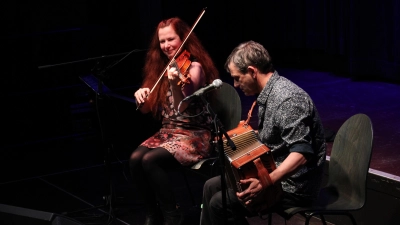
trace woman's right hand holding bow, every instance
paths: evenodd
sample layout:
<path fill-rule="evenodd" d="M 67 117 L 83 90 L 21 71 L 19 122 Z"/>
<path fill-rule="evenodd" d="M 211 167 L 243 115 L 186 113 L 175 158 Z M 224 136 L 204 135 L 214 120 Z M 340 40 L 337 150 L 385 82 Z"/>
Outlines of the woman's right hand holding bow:
<path fill-rule="evenodd" d="M 141 88 L 137 90 L 134 95 L 136 100 L 136 104 L 142 113 L 148 113 L 150 109 L 148 106 L 143 107 L 146 100 L 146 99 L 150 93 L 150 89 L 148 88 Z"/>
<path fill-rule="evenodd" d="M 136 104 L 139 104 L 137 105 L 144 103 L 150 91 L 150 89 L 148 88 L 141 88 L 137 90 L 134 95 L 136 99 Z"/>

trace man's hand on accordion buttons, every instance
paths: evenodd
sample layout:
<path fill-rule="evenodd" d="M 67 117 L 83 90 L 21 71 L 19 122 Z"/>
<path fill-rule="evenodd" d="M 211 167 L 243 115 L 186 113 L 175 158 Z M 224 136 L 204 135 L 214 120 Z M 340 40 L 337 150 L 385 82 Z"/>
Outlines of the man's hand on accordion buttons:
<path fill-rule="evenodd" d="M 247 186 L 248 184 L 248 188 L 243 191 L 244 192 L 236 193 L 236 194 L 239 200 L 243 202 L 246 205 L 251 205 L 252 201 L 257 195 L 263 191 L 263 189 L 261 183 L 258 179 L 254 178 L 250 178 L 246 179 L 240 180 L 240 182 L 243 186 Z"/>

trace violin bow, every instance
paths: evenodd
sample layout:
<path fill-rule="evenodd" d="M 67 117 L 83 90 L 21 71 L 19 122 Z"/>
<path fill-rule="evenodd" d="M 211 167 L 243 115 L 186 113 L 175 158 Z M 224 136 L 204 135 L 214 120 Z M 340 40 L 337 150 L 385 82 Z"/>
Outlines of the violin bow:
<path fill-rule="evenodd" d="M 168 68 L 168 66 L 172 64 L 172 63 L 175 59 L 177 55 L 181 50 L 183 46 L 193 31 L 195 27 L 198 23 L 204 14 L 207 7 L 205 7 L 201 12 L 187 35 L 177 50 L 174 55 L 166 66 L 161 73 L 158 79 L 150 91 L 146 96 L 146 98 L 152 93 L 155 88 L 158 84 L 161 79 Z M 142 103 L 140 104 L 139 104 L 136 110 L 137 110 L 144 104 Z"/>

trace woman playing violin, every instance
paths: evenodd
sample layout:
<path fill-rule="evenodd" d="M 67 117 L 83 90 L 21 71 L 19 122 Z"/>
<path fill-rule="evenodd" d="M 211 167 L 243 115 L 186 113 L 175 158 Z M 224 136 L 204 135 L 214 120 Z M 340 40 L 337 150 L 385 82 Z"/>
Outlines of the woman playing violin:
<path fill-rule="evenodd" d="M 143 194 L 146 207 L 146 225 L 161 224 L 158 212 L 160 208 L 164 219 L 163 225 L 175 224 L 182 224 L 183 216 L 176 203 L 172 187 L 168 178 L 168 169 L 183 165 L 188 166 L 197 162 L 203 158 L 208 157 L 211 151 L 211 131 L 212 119 L 208 113 L 200 113 L 206 108 L 201 98 L 195 98 L 190 101 L 181 101 L 186 97 L 192 94 L 197 90 L 209 84 L 214 80 L 219 78 L 219 73 L 208 53 L 194 33 L 190 33 L 190 27 L 180 19 L 175 17 L 159 22 L 150 44 L 144 67 L 144 79 L 140 89 L 134 93 L 139 110 L 143 113 L 151 113 L 156 119 L 162 119 L 162 125 L 161 129 L 142 143 L 132 154 L 129 161 L 131 173 L 138 188 Z M 190 53 L 190 57 L 179 57 L 190 61 L 190 66 L 185 70 L 178 67 L 181 62 L 173 59 L 184 52 Z M 175 61 L 178 68 L 170 64 Z"/>

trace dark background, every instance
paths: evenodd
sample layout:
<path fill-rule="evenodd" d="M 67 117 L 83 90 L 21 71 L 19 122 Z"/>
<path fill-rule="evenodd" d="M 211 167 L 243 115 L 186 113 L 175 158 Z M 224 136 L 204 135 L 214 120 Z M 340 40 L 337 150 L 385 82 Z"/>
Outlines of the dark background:
<path fill-rule="evenodd" d="M 146 48 L 153 31 L 160 20 L 174 16 L 181 17 L 191 26 L 206 6 L 206 11 L 194 30 L 210 53 L 221 73 L 223 80 L 230 81 L 223 68 L 226 57 L 235 46 L 244 41 L 253 40 L 262 43 L 270 52 L 277 67 L 307 68 L 332 72 L 339 75 L 356 79 L 372 79 L 398 83 L 400 78 L 400 3 L 396 1 L 323 0 L 245 1 L 237 3 L 233 1 L 147 1 L 114 1 L 72 0 L 68 1 L 1 1 L 1 29 L 2 79 L 1 86 L 2 136 L 0 156 L 2 161 L 0 183 L 102 163 L 106 152 L 111 148 L 117 159 L 126 160 L 133 148 L 159 125 L 148 117 L 139 114 L 132 102 L 102 95 L 98 98 L 93 90 L 83 83 L 80 77 L 90 74 L 94 75 L 115 93 L 131 98 L 142 80 L 141 72 Z M 103 69 L 118 62 L 111 69 Z"/>

